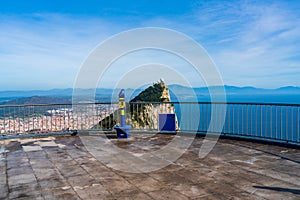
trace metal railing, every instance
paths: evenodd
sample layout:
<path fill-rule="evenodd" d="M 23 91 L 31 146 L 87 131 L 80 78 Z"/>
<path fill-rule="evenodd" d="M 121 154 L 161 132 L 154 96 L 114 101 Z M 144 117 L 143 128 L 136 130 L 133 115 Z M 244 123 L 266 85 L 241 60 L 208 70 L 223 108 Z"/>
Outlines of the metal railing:
<path fill-rule="evenodd" d="M 219 119 L 222 113 L 226 114 L 222 130 L 222 135 L 255 138 L 260 138 L 266 140 L 274 140 L 300 144 L 300 104 L 275 104 L 253 103 L 228 103 L 194 102 L 139 102 L 127 104 L 126 109 L 128 124 L 131 124 L 135 130 L 143 130 L 158 131 L 158 114 L 163 113 L 175 113 L 177 117 L 177 125 L 180 131 L 185 132 L 193 132 L 209 134 L 211 132 L 219 132 L 217 122 L 223 121 Z M 112 130 L 113 126 L 118 123 L 118 115 L 116 111 L 119 108 L 117 103 L 85 103 L 81 104 L 73 104 L 13 105 L 0 106 L 0 138 L 4 136 L 13 136 L 32 133 L 33 134 L 59 132 L 78 130 Z M 225 107 L 226 113 L 223 113 Z"/>
<path fill-rule="evenodd" d="M 195 103 L 179 103 L 177 106 L 180 106 L 183 111 L 188 113 L 196 108 L 200 110 L 200 116 L 199 114 L 200 121 L 196 132 L 205 133 L 209 130 L 213 132 L 218 130 L 214 130 L 213 121 L 211 126 L 210 121 L 211 119 L 218 120 L 218 116 L 211 117 L 211 111 L 213 107 L 216 111 L 215 114 L 222 110 L 226 106 L 226 115 L 222 130 L 222 135 L 245 137 L 267 140 L 295 143 L 300 145 L 300 104 L 278 104 L 256 103 L 222 103 L 200 102 Z M 180 130 L 195 131 L 196 127 L 191 124 L 180 124 Z M 194 117 L 191 112 L 190 117 Z M 176 109 L 176 103 L 174 108 Z"/>

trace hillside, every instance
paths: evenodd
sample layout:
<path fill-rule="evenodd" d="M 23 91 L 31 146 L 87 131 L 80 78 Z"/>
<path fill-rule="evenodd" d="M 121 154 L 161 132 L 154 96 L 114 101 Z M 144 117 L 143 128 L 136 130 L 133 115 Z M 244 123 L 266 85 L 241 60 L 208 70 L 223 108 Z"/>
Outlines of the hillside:
<path fill-rule="evenodd" d="M 127 105 L 126 109 L 130 109 L 130 114 L 127 114 L 127 118 L 128 124 L 132 125 L 134 128 L 153 129 L 158 129 L 158 114 L 163 113 L 175 113 L 174 106 L 171 104 L 159 104 L 159 102 L 170 102 L 170 96 L 168 88 L 163 81 L 158 81 L 160 82 L 154 84 L 150 86 L 144 90 L 130 101 L 130 106 Z M 118 114 L 118 110 L 112 114 L 99 122 L 98 127 L 104 129 L 111 129 L 115 124 L 116 126 L 119 120 L 117 118 Z M 140 104 L 142 102 L 157 102 L 157 104 L 154 103 Z"/>
<path fill-rule="evenodd" d="M 72 101 L 71 97 L 65 97 L 59 96 L 61 97 L 43 96 L 34 96 L 30 97 L 24 97 L 15 99 L 0 103 L 0 105 L 13 105 L 30 104 L 70 104 Z"/>
<path fill-rule="evenodd" d="M 153 86 L 148 87 L 137 96 L 131 100 L 130 99 L 130 103 L 137 102 L 170 102 L 170 97 L 168 89 L 166 85 L 163 81 L 160 81 L 160 82 L 153 84 Z"/>

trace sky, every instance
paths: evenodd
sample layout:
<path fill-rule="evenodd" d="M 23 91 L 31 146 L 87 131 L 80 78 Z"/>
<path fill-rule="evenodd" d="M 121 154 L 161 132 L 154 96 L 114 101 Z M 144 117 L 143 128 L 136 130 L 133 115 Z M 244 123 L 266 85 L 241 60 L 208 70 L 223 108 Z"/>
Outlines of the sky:
<path fill-rule="evenodd" d="M 177 1 L 159 0 L 107 1 L 91 0 L 87 1 L 75 0 L 71 1 L 65 0 L 1 0 L 0 15 L 0 90 L 26 90 L 64 88 L 72 88 L 83 63 L 97 46 L 108 38 L 121 32 L 136 28 L 151 27 L 158 27 L 171 29 L 182 33 L 193 39 L 204 48 L 217 67 L 224 84 L 236 86 L 250 86 L 262 88 L 276 88 L 286 86 L 300 86 L 300 1 L 201 1 L 193 0 Z M 176 66 L 180 70 L 189 72 L 189 66 L 179 65 L 180 61 L 176 59 L 170 59 L 169 66 Z M 193 82 L 193 86 L 203 86 L 204 82 L 191 75 L 188 79 Z M 110 78 L 104 78 L 99 87 L 114 87 Z M 128 81 L 120 81 L 124 84 L 131 82 L 128 86 L 133 87 L 135 82 L 131 77 Z M 146 53 L 142 55 L 138 54 L 138 58 L 154 56 Z"/>

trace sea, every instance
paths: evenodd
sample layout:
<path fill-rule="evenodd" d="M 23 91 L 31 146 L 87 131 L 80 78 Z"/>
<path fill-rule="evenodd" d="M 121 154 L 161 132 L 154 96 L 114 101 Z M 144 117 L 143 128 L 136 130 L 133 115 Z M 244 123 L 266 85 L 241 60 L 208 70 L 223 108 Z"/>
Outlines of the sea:
<path fill-rule="evenodd" d="M 277 140 L 295 143 L 300 142 L 300 95 L 296 94 L 276 95 L 277 94 L 267 95 L 263 95 L 228 95 L 226 101 L 230 104 L 210 104 L 210 96 L 198 96 L 197 100 L 200 104 L 175 104 L 175 110 L 178 120 L 180 129 L 184 131 L 213 132 L 218 132 L 221 130 L 223 134 L 252 137 L 257 138 L 265 138 L 273 140 Z M 195 99 L 187 98 L 186 102 L 195 102 Z M 222 116 L 226 117 L 222 121 Z"/>
<path fill-rule="evenodd" d="M 8 101 L 16 99 L 16 97 L 0 97 L 0 104 L 3 103 L 4 103 Z"/>

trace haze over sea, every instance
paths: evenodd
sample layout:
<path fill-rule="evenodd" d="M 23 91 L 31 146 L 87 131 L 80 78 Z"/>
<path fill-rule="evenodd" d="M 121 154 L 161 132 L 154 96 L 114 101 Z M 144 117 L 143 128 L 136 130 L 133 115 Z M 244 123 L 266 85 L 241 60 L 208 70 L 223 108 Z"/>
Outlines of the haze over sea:
<path fill-rule="evenodd" d="M 224 86 L 225 93 L 227 102 L 259 103 L 277 103 L 296 104 L 300 104 L 300 87 L 286 87 L 275 89 L 266 89 L 250 87 L 244 87 Z M 49 98 L 56 98 L 57 102 L 55 103 L 65 103 L 67 100 L 71 102 L 73 89 L 69 88 L 69 89 L 36 90 L 20 91 L 0 91 L 0 103 L 24 104 L 24 102 L 30 102 L 31 104 L 42 103 Z M 185 102 L 183 101 L 192 102 L 210 102 L 211 100 L 210 94 L 207 87 L 195 88 L 193 89 L 179 85 L 168 85 L 171 97 L 171 101 L 176 102 Z M 99 102 L 104 102 L 117 101 L 118 88 L 116 89 L 105 89 L 97 88 L 95 96 L 95 100 Z M 146 87 L 134 89 L 126 89 L 126 99 L 128 101 L 134 97 Z M 83 95 L 90 90 L 82 90 L 82 95 Z M 27 101 L 21 100 L 27 98 Z"/>

